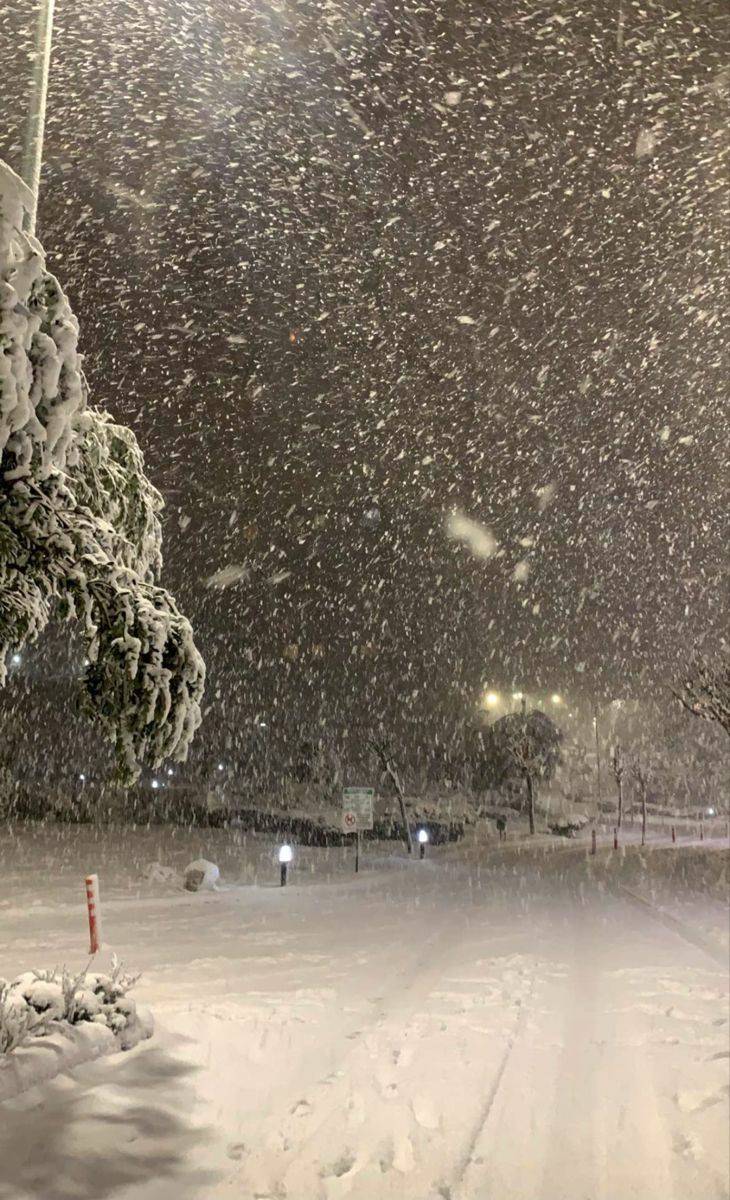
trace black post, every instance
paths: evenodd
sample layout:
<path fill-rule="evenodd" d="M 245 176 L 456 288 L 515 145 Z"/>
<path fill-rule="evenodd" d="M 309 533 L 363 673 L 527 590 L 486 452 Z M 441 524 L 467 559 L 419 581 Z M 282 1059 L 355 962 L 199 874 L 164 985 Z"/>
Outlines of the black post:
<path fill-rule="evenodd" d="M 425 857 L 425 851 L 426 847 L 425 842 L 421 841 L 420 844 L 420 858 L 422 861 Z"/>
<path fill-rule="evenodd" d="M 358 873 L 359 871 L 361 841 L 360 830 L 358 830 L 355 835 L 356 840 L 355 845 L 355 872 Z"/>
<path fill-rule="evenodd" d="M 282 862 L 280 866 L 280 881 L 281 887 L 285 887 L 287 883 L 288 871 L 288 865 L 286 862 Z"/>

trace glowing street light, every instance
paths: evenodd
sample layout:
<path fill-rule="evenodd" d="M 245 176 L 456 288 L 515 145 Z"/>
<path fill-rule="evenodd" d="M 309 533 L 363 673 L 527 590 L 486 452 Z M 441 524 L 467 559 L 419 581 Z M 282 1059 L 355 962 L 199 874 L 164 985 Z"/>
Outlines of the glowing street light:
<path fill-rule="evenodd" d="M 425 859 L 426 846 L 429 841 L 429 834 L 427 830 L 422 827 L 418 832 L 417 838 L 419 843 L 420 851 L 420 859 Z"/>
<path fill-rule="evenodd" d="M 554 705 L 558 705 L 562 704 L 562 697 L 556 693 L 551 694 L 551 701 Z"/>
<path fill-rule="evenodd" d="M 283 844 L 279 849 L 278 854 L 278 859 L 280 866 L 280 883 L 282 887 L 286 886 L 288 878 L 288 868 L 293 858 L 293 851 L 291 845 L 287 844 Z"/>
<path fill-rule="evenodd" d="M 500 701 L 500 697 L 498 693 L 492 691 L 485 693 L 484 703 L 487 708 L 493 708 L 497 707 Z"/>

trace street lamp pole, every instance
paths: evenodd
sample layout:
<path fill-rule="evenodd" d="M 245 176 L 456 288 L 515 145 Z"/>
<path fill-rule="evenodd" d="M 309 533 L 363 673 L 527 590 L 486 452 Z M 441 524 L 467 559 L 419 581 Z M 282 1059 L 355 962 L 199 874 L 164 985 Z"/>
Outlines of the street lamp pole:
<path fill-rule="evenodd" d="M 55 0 L 39 0 L 34 67 L 26 131 L 24 155 L 21 175 L 33 194 L 32 209 L 25 214 L 24 223 L 25 232 L 35 236 L 38 199 L 42 161 L 53 26 Z"/>
<path fill-rule="evenodd" d="M 599 730 L 598 722 L 599 710 L 598 701 L 594 701 L 594 725 L 596 752 L 596 760 L 597 782 L 599 807 L 602 799 L 601 780 L 601 768 L 600 753 Z"/>

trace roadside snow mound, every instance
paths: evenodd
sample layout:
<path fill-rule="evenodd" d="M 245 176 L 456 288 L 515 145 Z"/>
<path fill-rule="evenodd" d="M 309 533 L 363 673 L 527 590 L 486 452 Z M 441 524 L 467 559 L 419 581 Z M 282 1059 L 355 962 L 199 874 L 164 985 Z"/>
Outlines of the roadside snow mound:
<path fill-rule="evenodd" d="M 220 874 L 218 866 L 208 860 L 200 859 L 189 864 L 186 868 L 184 874 L 184 884 L 187 891 L 196 892 L 202 890 L 213 890 L 219 878 Z"/>

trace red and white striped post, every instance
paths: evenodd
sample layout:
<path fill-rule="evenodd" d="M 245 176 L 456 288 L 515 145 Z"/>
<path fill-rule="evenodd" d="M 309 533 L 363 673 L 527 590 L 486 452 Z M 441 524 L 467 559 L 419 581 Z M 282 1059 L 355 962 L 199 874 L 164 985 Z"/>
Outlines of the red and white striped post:
<path fill-rule="evenodd" d="M 591 855 L 596 855 L 596 832 L 594 828 L 591 832 Z"/>
<path fill-rule="evenodd" d="M 95 955 L 101 948 L 102 943 L 101 928 L 101 918 L 98 875 L 93 874 L 86 877 L 85 881 L 90 939 L 90 955 Z"/>
<path fill-rule="evenodd" d="M 613 840 L 613 846 L 614 850 L 618 850 L 618 832 L 617 827 L 614 827 Z"/>

